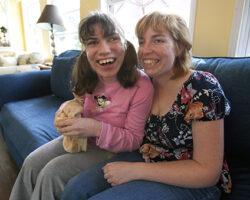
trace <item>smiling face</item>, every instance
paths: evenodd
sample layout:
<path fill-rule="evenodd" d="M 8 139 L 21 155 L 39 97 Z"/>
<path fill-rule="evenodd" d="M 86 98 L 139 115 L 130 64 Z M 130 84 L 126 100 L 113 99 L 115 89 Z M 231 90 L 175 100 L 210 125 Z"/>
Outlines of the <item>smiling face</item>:
<path fill-rule="evenodd" d="M 91 27 L 93 34 L 87 38 L 85 45 L 86 45 L 86 51 L 88 60 L 90 64 L 94 71 L 107 82 L 111 82 L 116 81 L 116 78 L 117 74 L 121 67 L 124 59 L 125 53 L 125 46 L 124 41 L 123 41 L 118 33 L 113 33 L 108 35 L 104 35 L 104 32 L 101 25 L 100 24 L 96 24 Z"/>
<path fill-rule="evenodd" d="M 173 70 L 175 62 L 175 59 L 178 54 L 175 42 L 170 33 L 166 30 L 159 32 L 154 31 L 151 27 L 148 27 L 139 38 L 139 48 L 138 53 L 140 61 L 146 73 L 153 78 L 155 78 L 161 76 L 166 75 L 170 77 L 173 75 Z"/>

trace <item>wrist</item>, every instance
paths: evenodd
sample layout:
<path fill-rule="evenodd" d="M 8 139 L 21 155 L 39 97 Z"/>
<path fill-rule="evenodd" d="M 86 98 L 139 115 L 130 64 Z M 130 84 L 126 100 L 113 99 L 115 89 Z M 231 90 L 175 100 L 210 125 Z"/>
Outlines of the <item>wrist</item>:
<path fill-rule="evenodd" d="M 131 169 L 133 169 L 133 176 L 134 178 L 132 179 L 137 180 L 142 180 L 144 176 L 143 175 L 143 164 L 145 163 L 141 162 L 132 162 L 131 165 L 132 163 Z"/>
<path fill-rule="evenodd" d="M 98 121 L 96 121 L 95 125 L 94 123 L 94 128 L 95 136 L 98 137 L 100 136 L 102 128 L 102 122 Z"/>

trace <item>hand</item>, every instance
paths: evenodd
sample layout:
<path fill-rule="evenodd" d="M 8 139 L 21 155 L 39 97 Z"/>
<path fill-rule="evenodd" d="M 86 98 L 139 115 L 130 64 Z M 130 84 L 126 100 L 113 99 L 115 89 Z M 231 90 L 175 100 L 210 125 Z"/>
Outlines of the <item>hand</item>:
<path fill-rule="evenodd" d="M 135 172 L 136 167 L 135 167 L 131 165 L 135 165 L 135 163 L 127 162 L 112 162 L 107 164 L 102 168 L 102 169 L 104 173 L 104 177 L 107 181 L 107 182 L 111 184 L 111 186 L 116 186 L 124 183 L 129 182 L 136 179 L 135 175 L 133 174 L 137 174 Z"/>
<path fill-rule="evenodd" d="M 98 121 L 90 118 L 72 118 L 74 119 L 69 119 L 61 121 L 55 122 L 54 123 L 59 133 L 60 133 L 65 136 L 88 137 L 97 137 L 100 135 L 101 129 L 101 122 Z"/>

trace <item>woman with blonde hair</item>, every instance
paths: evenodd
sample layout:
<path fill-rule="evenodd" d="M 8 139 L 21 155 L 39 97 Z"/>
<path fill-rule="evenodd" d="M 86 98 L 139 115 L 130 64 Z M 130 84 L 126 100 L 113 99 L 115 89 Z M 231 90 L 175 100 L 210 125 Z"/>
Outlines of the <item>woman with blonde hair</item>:
<path fill-rule="evenodd" d="M 112 199 L 127 200 L 149 200 L 153 199 L 162 200 L 184 200 L 196 199 L 211 200 L 220 199 L 222 189 L 229 193 L 231 184 L 226 163 L 223 159 L 224 139 L 223 118 L 230 113 L 229 103 L 217 79 L 210 73 L 191 69 L 191 39 L 185 21 L 177 15 L 165 14 L 154 12 L 141 18 L 138 22 L 136 28 L 136 33 L 139 43 L 138 56 L 145 73 L 150 76 L 155 90 L 151 112 L 144 129 L 145 136 L 144 141 L 139 150 L 132 153 L 123 153 L 108 161 L 81 173 L 69 181 L 62 196 L 71 199 L 108 200 Z M 78 185 L 80 179 L 85 181 Z"/>

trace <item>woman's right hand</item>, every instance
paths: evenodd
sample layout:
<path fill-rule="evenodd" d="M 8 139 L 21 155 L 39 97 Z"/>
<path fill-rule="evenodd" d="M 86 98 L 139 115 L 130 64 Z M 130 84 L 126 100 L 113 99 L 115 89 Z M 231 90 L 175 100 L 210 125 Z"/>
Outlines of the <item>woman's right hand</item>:
<path fill-rule="evenodd" d="M 138 163 L 130 162 L 112 162 L 107 164 L 102 168 L 104 174 L 104 178 L 108 181 L 107 182 L 111 184 L 111 186 L 115 186 L 128 182 L 132 181 L 137 179 L 136 175 L 138 174 L 136 169 L 139 169 L 133 165 L 135 165 Z"/>

